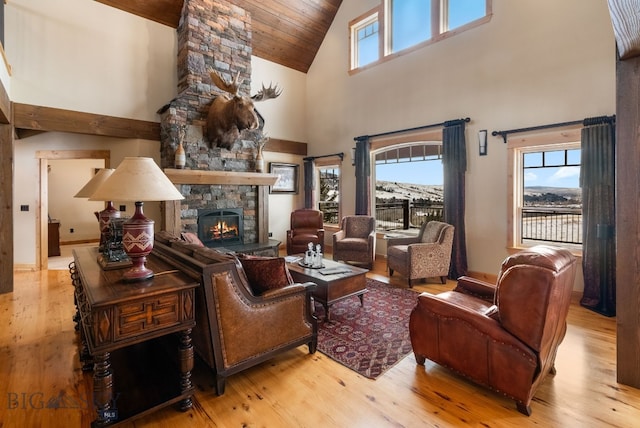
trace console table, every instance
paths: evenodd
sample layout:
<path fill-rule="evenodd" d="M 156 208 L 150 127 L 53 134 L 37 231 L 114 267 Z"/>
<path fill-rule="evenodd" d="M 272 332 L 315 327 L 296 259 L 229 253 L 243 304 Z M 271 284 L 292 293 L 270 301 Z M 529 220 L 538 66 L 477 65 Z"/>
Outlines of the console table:
<path fill-rule="evenodd" d="M 74 261 L 70 268 L 77 311 L 75 317 L 81 338 L 80 357 L 84 370 L 93 370 L 93 401 L 98 415 L 92 426 L 103 426 L 130 420 L 171 404 L 178 403 L 184 412 L 191 407 L 194 388 L 191 382 L 191 372 L 194 362 L 191 332 L 195 325 L 194 292 L 199 283 L 151 254 L 147 259 L 147 264 L 155 273 L 154 277 L 145 281 L 126 283 L 122 281 L 123 270 L 103 270 L 97 262 L 98 247 L 83 247 L 73 251 Z"/>

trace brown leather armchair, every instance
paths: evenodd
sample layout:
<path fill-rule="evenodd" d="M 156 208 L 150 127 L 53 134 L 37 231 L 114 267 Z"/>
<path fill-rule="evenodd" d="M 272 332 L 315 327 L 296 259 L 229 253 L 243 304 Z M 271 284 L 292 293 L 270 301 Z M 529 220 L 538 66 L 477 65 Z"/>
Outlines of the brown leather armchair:
<path fill-rule="evenodd" d="M 478 383 L 500 392 L 516 401 L 518 410 L 527 415 L 531 414 L 530 403 L 538 387 L 548 373 L 555 374 L 554 364 L 557 350 L 566 333 L 566 320 L 577 266 L 576 259 L 568 250 L 544 246 L 537 246 L 509 256 L 503 263 L 495 286 L 472 278 L 461 277 L 455 290 L 433 295 L 422 292 L 410 318 L 410 336 L 417 363 L 422 364 L 428 359 L 464 375 Z"/>
<path fill-rule="evenodd" d="M 363 263 L 372 270 L 375 259 L 376 236 L 375 227 L 375 218 L 370 216 L 358 215 L 342 217 L 340 230 L 333 235 L 333 259 L 337 261 L 342 260 L 342 261 Z"/>
<path fill-rule="evenodd" d="M 409 287 L 413 286 L 412 280 L 435 277 L 439 277 L 444 285 L 449 272 L 454 232 L 454 227 L 449 224 L 437 221 L 424 222 L 417 237 L 391 238 L 387 240 L 387 266 L 391 277 L 396 270 L 408 279 Z"/>
<path fill-rule="evenodd" d="M 315 353 L 317 346 L 317 320 L 312 314 L 311 291 L 315 283 L 292 283 L 281 288 L 270 289 L 257 296 L 249 284 L 241 264 L 237 260 L 207 265 L 204 269 L 203 276 L 208 324 L 195 327 L 206 329 L 210 339 L 210 346 L 207 352 L 201 354 L 205 360 L 212 357 L 213 361 L 206 361 L 216 374 L 216 389 L 219 396 L 224 393 L 226 377 L 265 361 L 280 352 L 306 344 L 310 354 Z"/>
<path fill-rule="evenodd" d="M 292 212 L 290 218 L 290 230 L 288 230 L 286 235 L 287 239 L 286 246 L 288 255 L 303 253 L 308 250 L 308 243 L 311 242 L 315 245 L 320 244 L 324 250 L 324 242 L 323 215 L 322 211 L 311 209 L 300 209 Z"/>

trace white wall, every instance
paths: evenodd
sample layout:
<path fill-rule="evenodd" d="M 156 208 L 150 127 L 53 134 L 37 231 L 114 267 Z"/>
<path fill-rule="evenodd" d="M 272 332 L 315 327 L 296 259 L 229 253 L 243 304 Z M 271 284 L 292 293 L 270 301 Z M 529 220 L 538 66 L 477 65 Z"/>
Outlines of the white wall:
<path fill-rule="evenodd" d="M 501 261 L 507 254 L 507 163 L 506 148 L 500 138 L 490 137 L 488 156 L 478 157 L 477 136 L 478 129 L 503 130 L 568 121 L 615 113 L 615 46 L 606 0 L 550 0 L 528 1 L 493 0 L 493 16 L 490 22 L 353 75 L 348 75 L 348 22 L 379 4 L 378 0 L 343 2 L 307 76 L 307 110 L 308 131 L 311 155 L 344 151 L 354 146 L 353 137 L 443 122 L 447 120 L 468 117 L 472 120 L 467 126 L 468 162 L 466 200 L 466 226 L 469 270 L 496 274 Z M 350 180 L 343 185 L 345 215 L 355 211 L 354 183 Z M 350 165 L 345 165 L 344 177 L 353 177 Z"/>
<path fill-rule="evenodd" d="M 50 159 L 48 163 L 48 218 L 60 220 L 60 243 L 76 241 L 97 241 L 100 236 L 100 227 L 94 212 L 99 212 L 104 209 L 105 203 L 101 201 L 90 201 L 86 198 L 75 198 L 74 195 L 90 180 L 94 177 L 96 169 L 104 168 L 106 162 L 101 159 Z"/>

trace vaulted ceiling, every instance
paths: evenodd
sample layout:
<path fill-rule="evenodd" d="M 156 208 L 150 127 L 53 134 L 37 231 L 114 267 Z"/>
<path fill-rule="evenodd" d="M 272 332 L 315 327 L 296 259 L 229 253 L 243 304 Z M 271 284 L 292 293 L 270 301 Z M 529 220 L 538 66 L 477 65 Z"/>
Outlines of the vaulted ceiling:
<path fill-rule="evenodd" d="M 307 72 L 337 12 L 342 0 L 229 0 L 229 2 L 248 11 L 252 18 L 252 46 L 253 54 L 259 57 L 305 73 Z M 184 0 L 96 0 L 99 2 L 172 27 L 177 28 Z"/>

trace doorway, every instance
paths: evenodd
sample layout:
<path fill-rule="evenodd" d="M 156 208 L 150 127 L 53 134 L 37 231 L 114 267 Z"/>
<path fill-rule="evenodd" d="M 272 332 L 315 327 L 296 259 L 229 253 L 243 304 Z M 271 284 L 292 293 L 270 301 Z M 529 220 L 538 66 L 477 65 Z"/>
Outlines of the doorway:
<path fill-rule="evenodd" d="M 100 159 L 104 160 L 104 167 L 108 168 L 110 165 L 110 150 L 79 150 L 57 151 L 59 150 L 45 151 L 37 151 L 36 156 L 39 160 L 39 191 L 37 204 L 38 208 L 36 216 L 36 270 L 44 270 L 48 269 L 48 250 L 49 190 L 49 186 L 48 173 L 51 160 L 92 159 Z"/>

